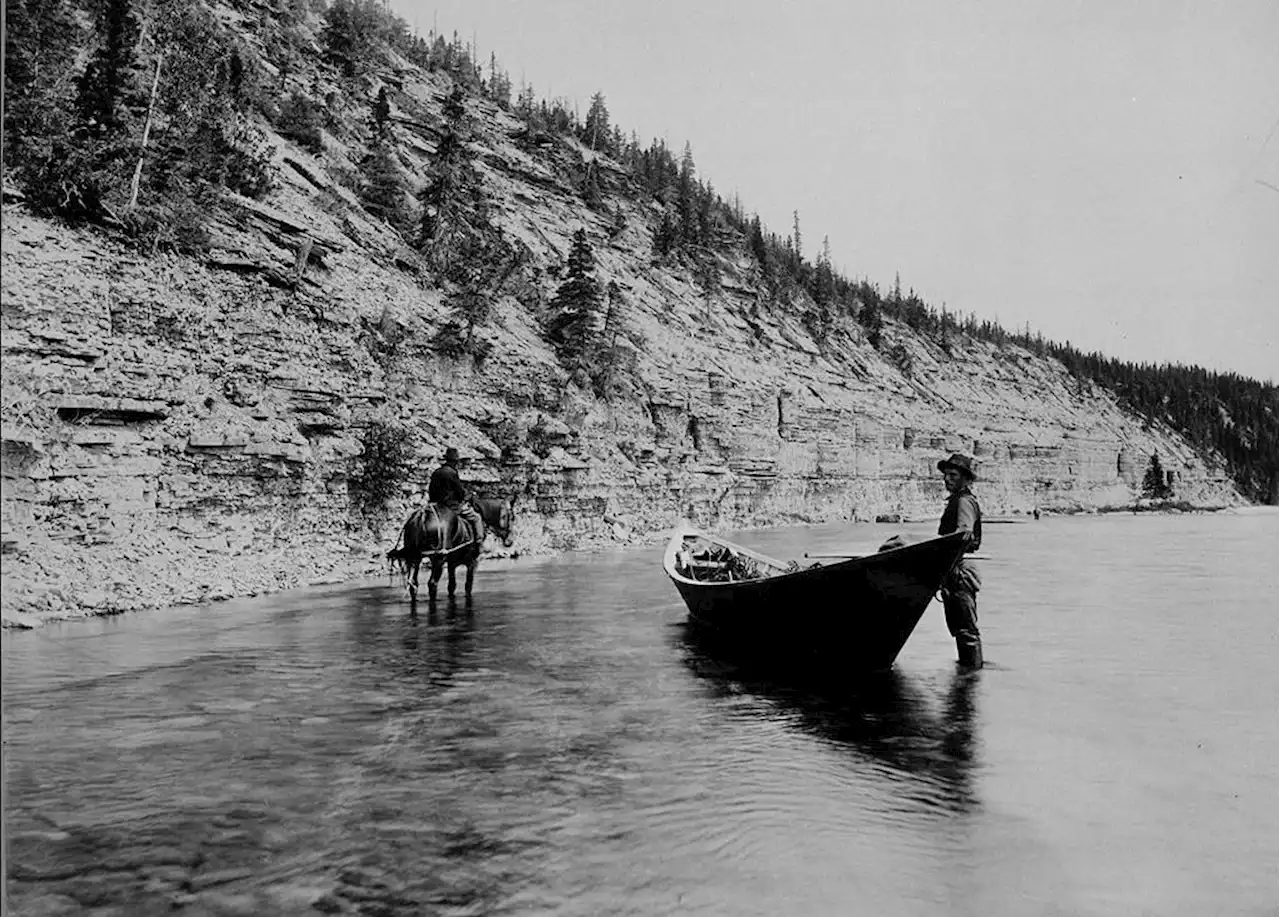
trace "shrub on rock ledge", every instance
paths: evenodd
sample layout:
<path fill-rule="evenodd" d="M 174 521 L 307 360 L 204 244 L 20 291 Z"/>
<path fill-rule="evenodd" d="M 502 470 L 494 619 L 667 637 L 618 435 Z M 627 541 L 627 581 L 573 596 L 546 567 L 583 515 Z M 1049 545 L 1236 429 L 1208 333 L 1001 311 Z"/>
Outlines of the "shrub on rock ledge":
<path fill-rule="evenodd" d="M 398 494 L 413 467 L 414 451 L 408 429 L 397 423 L 381 420 L 371 420 L 361 436 L 362 451 L 357 460 L 356 468 L 348 480 L 350 493 L 361 510 L 368 515 L 376 515 L 384 510 L 391 499 Z"/>

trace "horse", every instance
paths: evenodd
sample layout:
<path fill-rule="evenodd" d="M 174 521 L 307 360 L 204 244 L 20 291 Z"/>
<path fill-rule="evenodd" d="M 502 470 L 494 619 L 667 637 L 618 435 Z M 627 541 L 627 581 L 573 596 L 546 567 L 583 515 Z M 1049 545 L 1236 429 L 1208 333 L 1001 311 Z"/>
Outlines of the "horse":
<path fill-rule="evenodd" d="M 456 511 L 444 506 L 429 503 L 411 513 L 403 528 L 396 547 L 387 553 L 388 560 L 398 565 L 405 578 L 412 602 L 417 599 L 419 567 L 424 557 L 430 560 L 431 570 L 428 585 L 429 599 L 435 602 L 438 582 L 446 565 L 448 572 L 448 595 L 452 598 L 456 592 L 456 566 L 466 566 L 466 575 L 464 588 L 466 599 L 471 599 L 475 571 L 484 539 L 477 541 L 469 526 Z M 493 532 L 508 548 L 513 544 L 514 502 L 502 499 L 473 497 L 469 500 L 479 513 L 488 532 Z"/>

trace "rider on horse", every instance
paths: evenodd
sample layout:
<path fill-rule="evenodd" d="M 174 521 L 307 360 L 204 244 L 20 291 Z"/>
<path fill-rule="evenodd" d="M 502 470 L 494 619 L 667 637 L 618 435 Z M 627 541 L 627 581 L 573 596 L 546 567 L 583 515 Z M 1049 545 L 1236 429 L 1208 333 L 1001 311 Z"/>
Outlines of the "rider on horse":
<path fill-rule="evenodd" d="M 429 481 L 428 492 L 429 501 L 438 505 L 447 507 L 455 512 L 471 526 L 477 544 L 482 543 L 485 532 L 482 518 L 470 501 L 458 475 L 457 466 L 460 460 L 460 455 L 457 449 L 451 446 L 446 449 L 442 466 L 433 473 Z"/>

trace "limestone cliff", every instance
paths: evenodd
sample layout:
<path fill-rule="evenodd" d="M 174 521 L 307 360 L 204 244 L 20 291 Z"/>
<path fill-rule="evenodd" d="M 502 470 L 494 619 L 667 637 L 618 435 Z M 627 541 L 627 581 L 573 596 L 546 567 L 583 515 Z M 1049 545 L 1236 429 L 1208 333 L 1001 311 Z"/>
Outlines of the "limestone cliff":
<path fill-rule="evenodd" d="M 1081 510 L 1133 502 L 1153 451 L 1176 478 L 1177 497 L 1204 506 L 1241 502 L 1222 470 L 1169 429 L 1145 427 L 1103 390 L 1079 383 L 1056 362 L 960 335 L 943 347 L 891 322 L 884 333 L 899 349 L 889 362 L 852 322 L 837 326 L 821 349 L 787 309 L 762 309 L 747 255 L 720 257 L 717 291 L 709 296 L 684 267 L 651 259 L 655 212 L 626 192 L 622 175 L 607 180 L 608 216 L 586 208 L 554 158 L 592 156 L 561 139 L 552 154 L 531 153 L 514 117 L 475 101 L 480 131 L 476 141 L 495 223 L 529 255 L 519 277 L 479 332 L 492 347 L 483 361 L 443 357 L 431 342 L 451 311 L 396 231 L 369 218 L 346 186 L 330 177 L 350 153 L 335 142 L 318 160 L 276 137 L 279 186 L 266 203 L 229 199 L 210 256 L 143 255 L 106 235 L 49 222 L 12 203 L 3 212 L 4 602 L 6 621 L 218 599 L 373 571 L 447 443 L 473 459 L 463 475 L 483 490 L 517 498 L 519 550 L 556 550 L 650 539 L 682 516 L 719 528 L 934 515 L 944 497 L 934 463 L 951 450 L 973 453 L 980 461 L 980 494 L 988 514 Z M 583 226 L 594 246 L 600 279 L 620 285 L 637 366 L 625 393 L 604 401 L 575 385 L 545 341 L 540 321 L 574 230 Z M 414 432 L 419 470 L 384 516 L 372 520 L 356 509 L 348 487 L 362 429 L 375 417 L 403 422 Z M 396 75 L 394 103 L 407 120 L 430 121 L 448 80 L 408 68 Z M 405 159 L 420 174 L 431 138 L 412 133 L 419 148 Z"/>

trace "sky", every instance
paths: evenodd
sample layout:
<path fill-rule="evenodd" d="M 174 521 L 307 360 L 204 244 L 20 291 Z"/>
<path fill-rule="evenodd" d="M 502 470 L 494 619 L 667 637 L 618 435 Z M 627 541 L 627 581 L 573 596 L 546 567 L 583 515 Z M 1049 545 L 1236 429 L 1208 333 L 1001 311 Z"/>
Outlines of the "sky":
<path fill-rule="evenodd" d="M 1127 360 L 1184 363 L 1276 381 L 1280 330 L 1280 156 L 1280 15 L 1275 0 L 1208 3 L 1191 0 L 858 0 L 707 0 L 391 0 L 390 8 L 424 36 L 433 28 L 475 43 L 484 64 L 493 52 L 517 88 L 526 81 L 540 98 L 567 98 L 585 116 L 592 94 L 603 92 L 612 123 L 648 142 L 662 137 L 677 156 L 689 143 L 700 178 L 784 236 L 798 211 L 806 258 L 814 259 L 826 237 L 837 270 L 891 289 L 896 275 L 927 302 Z"/>

